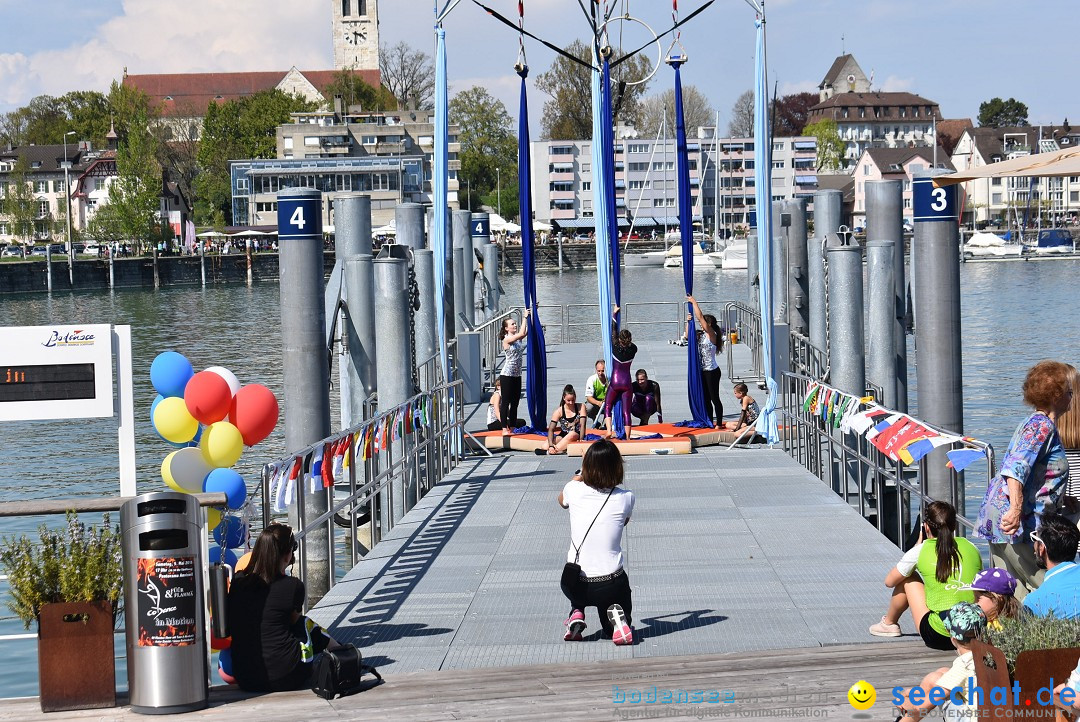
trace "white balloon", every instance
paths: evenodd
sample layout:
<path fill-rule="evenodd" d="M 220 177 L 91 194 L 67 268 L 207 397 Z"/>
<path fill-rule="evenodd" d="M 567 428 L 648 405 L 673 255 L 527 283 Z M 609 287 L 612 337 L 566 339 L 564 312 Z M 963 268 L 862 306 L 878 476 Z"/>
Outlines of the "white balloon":
<path fill-rule="evenodd" d="M 234 396 L 240 388 L 241 384 L 235 375 L 229 370 L 223 367 L 217 366 L 206 368 L 206 371 L 214 373 L 222 377 L 229 386 L 232 394 Z"/>

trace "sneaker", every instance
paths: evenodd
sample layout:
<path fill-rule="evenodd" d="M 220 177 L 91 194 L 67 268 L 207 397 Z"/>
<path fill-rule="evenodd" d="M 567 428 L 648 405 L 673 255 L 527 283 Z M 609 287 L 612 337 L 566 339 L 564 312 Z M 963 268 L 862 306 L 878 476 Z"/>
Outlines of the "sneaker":
<path fill-rule="evenodd" d="M 623 608 L 618 604 L 614 604 L 608 608 L 607 612 L 608 618 L 612 625 L 613 629 L 613 634 L 612 639 L 615 645 L 630 645 L 633 641 L 633 637 L 632 630 L 628 623 Z"/>
<path fill-rule="evenodd" d="M 881 621 L 869 627 L 869 633 L 874 636 L 885 637 L 899 637 L 903 635 L 899 624 L 891 624 L 887 623 L 883 615 Z"/>
<path fill-rule="evenodd" d="M 584 614 L 582 610 L 574 609 L 565 623 L 564 641 L 581 641 L 583 633 L 587 626 L 585 620 Z"/>

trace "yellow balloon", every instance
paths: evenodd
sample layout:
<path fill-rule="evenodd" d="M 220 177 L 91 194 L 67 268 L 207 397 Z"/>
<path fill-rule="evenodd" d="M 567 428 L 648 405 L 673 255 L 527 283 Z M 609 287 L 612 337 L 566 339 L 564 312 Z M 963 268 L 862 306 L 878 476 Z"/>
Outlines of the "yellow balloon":
<path fill-rule="evenodd" d="M 190 442 L 198 431 L 199 423 L 188 411 L 184 399 L 180 397 L 168 397 L 159 402 L 155 408 L 152 421 L 157 432 L 168 441 L 175 443 L 183 443 Z"/>
<path fill-rule="evenodd" d="M 222 519 L 222 513 L 219 509 L 212 507 L 206 507 L 206 517 L 207 521 L 206 526 L 207 530 L 211 531 L 219 525 Z"/>
<path fill-rule="evenodd" d="M 230 467 L 238 461 L 243 451 L 243 439 L 239 430 L 231 423 L 224 421 L 219 421 L 205 428 L 200 443 L 200 449 L 204 460 L 211 466 L 217 468 L 225 468 Z"/>

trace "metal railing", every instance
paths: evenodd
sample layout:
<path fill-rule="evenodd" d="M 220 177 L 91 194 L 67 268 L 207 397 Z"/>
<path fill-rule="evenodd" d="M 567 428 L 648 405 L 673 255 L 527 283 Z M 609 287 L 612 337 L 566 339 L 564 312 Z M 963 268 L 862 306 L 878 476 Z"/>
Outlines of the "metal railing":
<path fill-rule="evenodd" d="M 284 505 L 278 502 L 293 468 L 297 469 L 295 495 L 295 534 L 298 544 L 299 579 L 306 580 L 309 563 L 309 536 L 315 529 L 325 529 L 327 538 L 328 581 L 331 588 L 336 582 L 338 533 L 347 531 L 346 547 L 350 556 L 350 568 L 359 561 L 358 530 L 366 522 L 370 524 L 370 547 L 374 546 L 425 494 L 460 462 L 464 447 L 462 440 L 464 432 L 463 381 L 455 381 L 415 395 L 399 406 L 376 414 L 355 425 L 316 442 L 263 467 L 261 488 L 263 526 L 268 525 Z M 305 506 L 305 485 L 315 463 L 342 441 L 346 441 L 349 463 L 345 478 L 327 489 L 328 510 L 309 520 Z M 364 449 L 369 433 L 375 438 L 376 431 L 391 438 L 365 453 Z M 427 410 L 418 423 L 407 422 L 405 418 L 421 407 Z M 342 525 L 341 516 L 347 514 L 346 524 Z"/>
<path fill-rule="evenodd" d="M 728 333 L 736 332 L 738 341 L 746 345 L 751 352 L 751 375 L 736 375 L 734 365 L 734 357 L 730 350 L 727 354 L 727 376 L 730 381 L 737 382 L 763 383 L 765 381 L 762 360 L 763 347 L 761 318 L 757 310 L 742 302 L 733 301 L 726 304 L 724 308 L 724 318 L 727 324 Z"/>
<path fill-rule="evenodd" d="M 814 345 L 808 337 L 793 330 L 790 334 L 790 353 L 789 360 L 792 371 L 824 382 L 828 381 L 827 374 L 829 370 L 829 361 L 827 353 Z"/>
<path fill-rule="evenodd" d="M 802 410 L 803 402 L 814 380 L 803 374 L 785 373 L 780 384 L 779 422 L 782 427 L 781 440 L 783 449 L 809 471 L 828 484 L 848 503 L 858 508 L 863 517 L 872 521 L 881 532 L 902 547 L 911 532 L 913 519 L 927 503 L 935 500 L 926 489 L 928 455 L 924 456 L 912 468 L 891 459 L 859 433 L 844 433 L 817 415 Z M 962 529 L 970 533 L 975 523 L 965 515 L 963 476 L 951 468 L 948 501 L 957 511 L 957 519 Z M 985 474 L 988 485 L 995 471 L 993 445 L 965 437 L 963 445 L 981 450 L 985 458 Z M 940 434 L 959 437 L 964 435 L 939 428 L 905 414 L 926 428 Z M 888 415 L 900 413 L 883 408 Z"/>

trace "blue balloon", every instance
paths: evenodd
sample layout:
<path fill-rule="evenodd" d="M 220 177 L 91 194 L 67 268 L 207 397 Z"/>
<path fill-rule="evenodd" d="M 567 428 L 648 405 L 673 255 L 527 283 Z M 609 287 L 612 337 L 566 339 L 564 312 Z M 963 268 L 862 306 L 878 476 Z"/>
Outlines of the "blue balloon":
<path fill-rule="evenodd" d="M 247 540 L 248 536 L 248 531 L 247 527 L 241 518 L 233 516 L 225 516 L 222 521 L 213 531 L 213 536 L 216 543 L 228 549 L 233 549 L 242 547 Z"/>
<path fill-rule="evenodd" d="M 194 374 L 192 364 L 182 354 L 172 351 L 167 351 L 158 355 L 151 364 L 150 373 L 151 382 L 155 390 L 163 397 L 182 397 L 188 382 Z"/>
<path fill-rule="evenodd" d="M 228 564 L 231 567 L 235 567 L 237 563 L 238 559 L 237 555 L 230 549 L 223 549 L 219 546 L 212 546 L 209 550 L 209 560 L 211 564 L 222 563 Z"/>
<path fill-rule="evenodd" d="M 226 494 L 228 509 L 238 509 L 243 506 L 247 496 L 247 490 L 242 475 L 229 468 L 217 468 L 210 472 L 204 482 L 204 492 L 222 492 Z"/>
<path fill-rule="evenodd" d="M 219 651 L 218 654 L 219 668 L 228 675 L 232 677 L 232 661 L 231 648 L 227 648 Z"/>
<path fill-rule="evenodd" d="M 172 442 L 166 439 L 155 429 L 155 431 L 161 440 L 175 448 L 183 448 L 191 446 L 198 446 L 204 427 L 200 424 L 192 441 L 182 443 Z M 150 412 L 151 424 L 153 426 L 153 421 L 154 412 L 157 406 L 165 397 L 158 393 L 152 404 Z"/>

